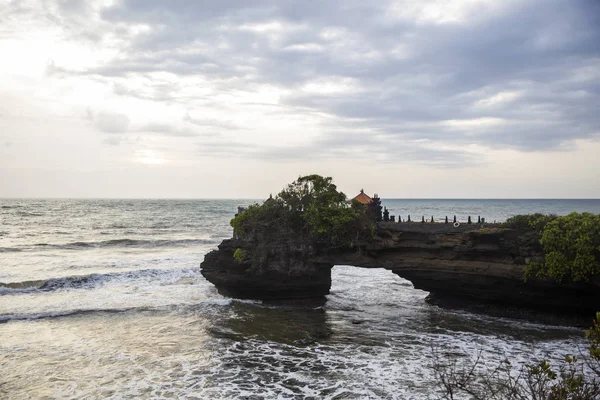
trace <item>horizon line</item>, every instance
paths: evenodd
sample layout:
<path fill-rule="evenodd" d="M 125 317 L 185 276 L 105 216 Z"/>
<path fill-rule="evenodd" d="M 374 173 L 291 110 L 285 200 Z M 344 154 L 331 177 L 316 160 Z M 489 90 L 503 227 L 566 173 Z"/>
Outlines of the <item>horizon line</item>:
<path fill-rule="evenodd" d="M 261 198 L 245 197 L 0 197 L 0 200 L 261 200 Z M 598 197 L 477 197 L 467 198 L 449 197 L 445 198 L 441 197 L 379 197 L 383 200 L 600 200 Z"/>

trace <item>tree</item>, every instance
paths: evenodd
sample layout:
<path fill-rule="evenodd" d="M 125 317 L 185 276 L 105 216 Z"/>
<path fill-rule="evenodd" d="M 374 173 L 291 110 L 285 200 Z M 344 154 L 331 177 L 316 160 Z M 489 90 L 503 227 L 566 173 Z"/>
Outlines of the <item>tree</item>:
<path fill-rule="evenodd" d="M 600 215 L 589 213 L 572 213 L 564 216 L 538 214 L 520 215 L 509 218 L 502 227 L 531 232 L 522 236 L 523 238 L 528 237 L 537 245 L 541 245 L 543 252 L 543 260 L 530 263 L 525 270 L 525 278 L 536 277 L 541 279 L 549 278 L 557 282 L 572 281 L 589 281 L 600 273 Z"/>
<path fill-rule="evenodd" d="M 544 225 L 541 235 L 540 243 L 544 251 L 544 260 L 540 262 L 535 262 L 528 265 L 526 271 L 526 277 L 535 276 L 539 278 L 550 278 L 558 282 L 569 281 L 589 281 L 600 273 L 600 215 L 588 213 L 572 213 L 566 216 L 556 217 Z"/>
<path fill-rule="evenodd" d="M 501 226 L 522 231 L 532 230 L 540 234 L 542 233 L 546 225 L 550 222 L 558 218 L 556 214 L 549 214 L 533 213 L 535 214 L 516 215 L 509 218 Z"/>
<path fill-rule="evenodd" d="M 367 206 L 368 214 L 371 219 L 377 222 L 381 222 L 383 220 L 382 215 L 382 210 L 383 208 L 381 204 L 381 200 L 376 194 L 372 199 L 371 204 L 370 202 Z"/>
<path fill-rule="evenodd" d="M 253 205 L 232 220 L 231 224 L 234 228 L 234 235 L 241 237 L 248 237 L 259 230 L 288 228 L 301 234 L 309 236 L 315 245 L 328 248 L 350 247 L 355 245 L 362 240 L 368 240 L 373 237 L 374 227 L 373 223 L 367 216 L 366 208 L 359 204 L 348 204 L 345 194 L 339 191 L 331 178 L 313 174 L 300 177 L 279 193 L 276 197 L 261 205 Z"/>
<path fill-rule="evenodd" d="M 277 197 L 282 200 L 286 207 L 292 211 L 303 212 L 320 205 L 324 207 L 335 206 L 340 206 L 346 203 L 346 197 L 344 193 L 338 191 L 331 177 L 324 177 L 314 174 L 300 177 L 279 193 Z"/>

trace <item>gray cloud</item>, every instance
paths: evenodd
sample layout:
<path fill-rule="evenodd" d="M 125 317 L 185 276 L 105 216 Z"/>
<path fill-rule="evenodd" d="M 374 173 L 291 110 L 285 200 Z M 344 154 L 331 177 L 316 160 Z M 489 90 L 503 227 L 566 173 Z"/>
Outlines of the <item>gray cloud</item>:
<path fill-rule="evenodd" d="M 100 112 L 95 115 L 90 109 L 86 109 L 87 119 L 91 120 L 96 128 L 102 132 L 112 134 L 140 133 L 145 134 L 154 134 L 164 136 L 186 138 L 194 137 L 204 135 L 215 135 L 213 134 L 201 134 L 187 127 L 179 127 L 169 123 L 155 122 L 151 122 L 136 128 L 130 128 L 130 119 L 125 114 L 106 112 Z M 104 144 L 117 145 L 121 142 L 120 138 L 111 137 L 104 140 Z M 187 116 L 183 120 L 193 123 Z"/>
<path fill-rule="evenodd" d="M 130 119 L 126 115 L 118 113 L 106 112 L 99 112 L 94 118 L 94 123 L 97 128 L 101 131 L 107 133 L 123 133 L 127 132 L 130 123 Z"/>
<path fill-rule="evenodd" d="M 228 130 L 235 130 L 240 128 L 239 126 L 230 121 L 226 120 L 222 120 L 211 118 L 194 118 L 187 114 L 184 117 L 184 121 L 188 122 L 195 125 L 203 127 L 213 127 L 222 128 Z"/>
<path fill-rule="evenodd" d="M 91 75 L 112 83 L 115 94 L 184 105 L 193 100 L 213 105 L 216 93 L 190 96 L 180 84 L 161 81 L 152 74 L 167 72 L 178 76 L 197 77 L 210 81 L 219 96 L 235 90 L 257 91 L 262 85 L 273 85 L 289 93 L 279 99 L 280 113 L 294 115 L 317 113 L 330 116 L 321 126 L 326 133 L 300 149 L 238 146 L 234 143 L 205 145 L 201 151 L 280 159 L 302 157 L 347 157 L 361 152 L 378 155 L 384 160 L 398 158 L 448 165 L 476 162 L 468 152 L 451 153 L 413 145 L 414 141 L 423 140 L 457 146 L 474 144 L 495 148 L 512 148 L 528 151 L 567 148 L 574 139 L 599 137 L 600 117 L 596 110 L 600 97 L 600 2 L 592 0 L 539 0 L 505 1 L 495 9 L 476 8 L 457 22 L 437 23 L 412 17 L 392 17 L 393 1 L 373 3 L 355 0 L 320 2 L 306 1 L 204 2 L 144 0 L 125 0 L 102 12 L 100 18 L 123 40 L 121 57 L 100 67 L 69 73 Z M 128 117 L 115 114 L 98 114 L 94 123 L 102 132 L 123 133 L 130 127 Z M 65 1 L 56 13 L 75 33 L 85 31 L 75 16 L 85 13 L 75 2 Z M 228 130 L 240 129 L 233 121 L 186 116 L 183 121 L 196 126 Z M 152 124 L 141 129 L 176 136 L 193 136 L 192 131 Z M 129 89 L 124 84 L 130 76 L 145 77 L 143 89 Z M 319 91 L 328 83 L 345 82 L 349 82 L 349 88 L 339 91 Z M 128 28 L 138 23 L 150 26 L 147 34 L 133 35 Z M 86 40 L 103 42 L 102 34 L 88 35 Z M 409 9 L 410 1 L 398 7 Z M 312 91 L 305 86 L 316 82 Z"/>
<path fill-rule="evenodd" d="M 207 156 L 242 157 L 266 161 L 288 162 L 307 161 L 317 162 L 324 159 L 336 159 L 350 161 L 367 161 L 380 163 L 413 162 L 444 167 L 460 167 L 479 164 L 483 155 L 459 150 L 445 150 L 437 148 L 435 144 L 426 143 L 407 143 L 402 139 L 379 138 L 367 135 L 360 131 L 353 132 L 349 130 L 343 133 L 331 133 L 319 138 L 311 143 L 289 147 L 266 145 L 259 146 L 254 144 L 223 139 L 215 141 L 208 141 L 198 144 L 197 150 L 198 154 Z"/>
<path fill-rule="evenodd" d="M 143 126 L 137 130 L 139 132 L 154 133 L 167 136 L 178 137 L 191 137 L 198 136 L 198 134 L 188 129 L 184 128 L 179 128 L 169 124 L 161 123 L 150 123 Z"/>
<path fill-rule="evenodd" d="M 114 136 L 111 136 L 104 139 L 103 142 L 105 144 L 113 146 L 117 146 L 120 145 L 121 141 L 122 140 L 118 137 Z"/>

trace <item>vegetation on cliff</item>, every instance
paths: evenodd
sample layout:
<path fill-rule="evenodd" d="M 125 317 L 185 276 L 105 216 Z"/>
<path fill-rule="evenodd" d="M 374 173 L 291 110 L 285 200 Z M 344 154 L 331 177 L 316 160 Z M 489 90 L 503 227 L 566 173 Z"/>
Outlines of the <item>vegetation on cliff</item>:
<path fill-rule="evenodd" d="M 275 197 L 269 199 L 262 204 L 254 204 L 238 215 L 231 222 L 235 236 L 241 238 L 249 238 L 271 231 L 291 230 L 308 238 L 316 244 L 331 248 L 346 247 L 351 247 L 362 241 L 372 238 L 374 230 L 374 224 L 367 215 L 366 207 L 358 203 L 348 204 L 345 194 L 338 190 L 331 177 L 324 177 L 317 175 L 307 175 L 299 178 L 290 184 Z"/>
<path fill-rule="evenodd" d="M 533 230 L 540 234 L 542 233 L 546 224 L 556 219 L 558 216 L 554 214 L 548 214 L 534 213 L 536 214 L 516 215 L 507 219 L 508 220 L 501 225 L 508 228 L 515 229 L 520 231 L 524 231 Z"/>
<path fill-rule="evenodd" d="M 499 360 L 496 366 L 484 365 L 480 353 L 474 361 L 465 356 L 457 359 L 456 354 L 450 355 L 440 354 L 435 348 L 432 366 L 440 394 L 446 399 L 468 398 L 478 400 L 512 400 L 530 399 L 541 400 L 592 400 L 600 398 L 600 313 L 597 313 L 593 326 L 585 333 L 589 346 L 587 353 L 578 357 L 567 354 L 558 369 L 545 359 L 537 363 L 515 366 L 508 359 Z"/>
<path fill-rule="evenodd" d="M 317 175 L 309 175 L 300 177 L 281 191 L 276 197 L 270 198 L 262 204 L 252 205 L 235 217 L 231 222 L 236 238 L 266 238 L 284 234 L 293 234 L 299 239 L 306 239 L 318 247 L 327 249 L 350 248 L 374 239 L 374 221 L 365 206 L 357 202 L 348 205 L 346 196 L 338 190 L 331 177 L 324 177 Z M 503 224 L 504 228 L 517 229 L 520 233 L 520 239 L 543 250 L 542 259 L 532 261 L 525 267 L 525 279 L 534 277 L 562 282 L 590 281 L 600 274 L 600 215 L 588 213 L 572 213 L 566 216 L 537 214 L 519 215 L 510 218 Z M 236 259 L 240 263 L 243 255 L 237 254 Z"/>
<path fill-rule="evenodd" d="M 233 256 L 234 260 L 238 262 L 238 263 L 242 263 L 244 260 L 246 256 L 246 250 L 239 248 L 237 248 L 234 252 Z"/>
<path fill-rule="evenodd" d="M 572 213 L 566 216 L 536 214 L 528 215 L 519 215 L 508 219 L 504 226 L 520 230 L 534 230 L 544 252 L 544 261 L 528 263 L 525 273 L 525 277 L 549 278 L 557 282 L 572 281 L 589 281 L 600 274 L 600 215 L 588 213 Z"/>
<path fill-rule="evenodd" d="M 543 230 L 540 242 L 544 250 L 544 261 L 539 263 L 531 263 L 528 269 L 528 273 L 540 277 L 549 277 L 559 282 L 564 280 L 583 281 L 589 281 L 600 273 L 600 215 L 588 213 L 572 213 L 567 216 L 556 218 L 546 224 Z"/>

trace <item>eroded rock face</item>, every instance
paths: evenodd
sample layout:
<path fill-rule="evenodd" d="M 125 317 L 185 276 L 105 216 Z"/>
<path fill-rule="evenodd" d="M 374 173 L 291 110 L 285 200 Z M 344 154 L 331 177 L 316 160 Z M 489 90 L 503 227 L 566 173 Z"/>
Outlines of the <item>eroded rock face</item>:
<path fill-rule="evenodd" d="M 231 239 L 222 241 L 217 250 L 207 254 L 201 266 L 201 271 L 204 277 L 216 286 L 220 293 L 232 297 L 256 299 L 282 299 L 320 297 L 328 294 L 331 284 L 331 269 L 333 265 L 328 262 L 319 262 L 314 259 L 316 252 L 309 241 L 292 232 L 278 232 L 269 237 L 254 238 L 250 240 Z M 235 249 L 240 249 L 243 255 L 243 261 L 239 262 L 234 259 Z"/>
<path fill-rule="evenodd" d="M 207 254 L 201 266 L 202 274 L 225 295 L 244 298 L 274 299 L 319 297 L 328 294 L 331 282 L 331 268 L 335 265 L 351 265 L 367 268 L 385 268 L 412 282 L 415 287 L 430 292 L 431 298 L 438 301 L 460 299 L 481 303 L 489 302 L 514 306 L 583 313 L 600 311 L 600 288 L 597 282 L 559 285 L 547 281 L 535 280 L 523 281 L 525 263 L 541 258 L 541 249 L 533 233 L 504 229 L 489 225 L 484 228 L 474 225 L 465 225 L 455 228 L 450 224 L 382 223 L 377 226 L 377 242 L 357 248 L 333 251 L 326 249 L 315 249 L 308 240 L 293 232 L 277 232 L 270 236 L 245 240 L 231 239 L 223 241 L 218 250 Z M 235 261 L 233 254 L 238 247 L 246 254 L 242 262 Z"/>

